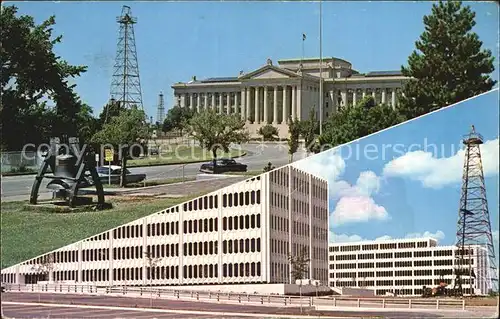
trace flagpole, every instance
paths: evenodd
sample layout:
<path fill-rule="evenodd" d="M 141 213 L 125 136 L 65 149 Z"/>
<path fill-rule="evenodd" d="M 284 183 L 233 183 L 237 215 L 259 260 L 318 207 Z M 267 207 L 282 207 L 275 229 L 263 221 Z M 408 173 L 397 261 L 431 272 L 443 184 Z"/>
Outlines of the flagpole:
<path fill-rule="evenodd" d="M 319 29 L 320 61 L 320 88 L 319 92 L 320 96 L 319 101 L 319 132 L 320 136 L 322 134 L 323 114 L 323 95 L 322 66 L 323 68 L 322 62 L 323 64 L 322 57 L 322 0 L 319 0 L 319 7 L 320 5 L 319 14 Z"/>

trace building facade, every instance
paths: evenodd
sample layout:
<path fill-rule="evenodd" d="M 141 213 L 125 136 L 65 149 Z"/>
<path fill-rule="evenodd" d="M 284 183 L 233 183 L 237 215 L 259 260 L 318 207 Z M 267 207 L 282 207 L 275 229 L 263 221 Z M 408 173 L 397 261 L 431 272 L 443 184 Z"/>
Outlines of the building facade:
<path fill-rule="evenodd" d="M 472 246 L 465 249 L 463 260 L 457 246 L 438 246 L 437 241 L 431 238 L 419 238 L 417 239 L 407 239 L 380 241 L 368 241 L 332 244 L 329 245 L 329 281 L 330 287 L 362 287 L 375 290 L 375 295 L 383 295 L 390 293 L 406 296 L 420 296 L 423 292 L 423 286 L 430 288 L 438 287 L 442 278 L 452 289 L 455 283 L 455 268 L 463 263 L 466 271 L 471 269 L 476 278 L 462 277 L 462 286 L 465 295 L 470 295 L 472 287 L 474 295 L 486 295 L 492 287 L 491 276 L 489 276 L 487 250 L 480 246 Z"/>
<path fill-rule="evenodd" d="M 288 261 L 289 251 L 295 256 L 304 250 L 310 260 L 306 278 L 320 280 L 323 285 L 328 286 L 328 191 L 327 182 L 290 166 L 286 166 L 227 187 L 104 232 L 2 270 L 2 282 L 26 284 L 42 281 L 71 281 L 102 286 L 113 285 L 177 285 L 290 283 L 292 270 Z"/>
<path fill-rule="evenodd" d="M 287 123 L 289 118 L 301 120 L 308 119 L 312 109 L 316 112 L 316 118 L 319 118 L 320 70 L 321 69 L 324 96 L 322 110 L 323 120 L 335 112 L 341 107 L 356 105 L 366 95 L 372 95 L 378 103 L 385 103 L 394 107 L 397 105 L 397 93 L 407 79 L 398 71 L 385 71 L 362 74 L 352 68 L 351 63 L 342 59 L 332 57 L 320 59 L 301 59 L 279 60 L 276 67 L 269 58 L 265 65 L 249 73 L 240 72 L 239 76 L 212 78 L 197 80 L 194 75 L 191 82 L 179 82 L 173 85 L 174 95 L 173 106 L 188 107 L 198 111 L 209 108 L 213 109 L 220 113 L 237 114 L 245 121 L 251 135 L 256 137 L 258 128 L 268 124 L 278 127 L 280 137 L 288 137 L 288 127 Z"/>

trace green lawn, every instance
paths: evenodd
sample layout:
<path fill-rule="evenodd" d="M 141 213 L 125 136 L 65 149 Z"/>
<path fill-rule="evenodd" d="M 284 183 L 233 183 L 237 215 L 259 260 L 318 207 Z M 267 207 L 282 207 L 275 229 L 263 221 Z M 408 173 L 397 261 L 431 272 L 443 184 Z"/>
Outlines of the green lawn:
<path fill-rule="evenodd" d="M 155 155 L 140 159 L 128 160 L 128 167 L 141 166 L 149 166 L 171 164 L 177 164 L 201 162 L 209 161 L 213 158 L 211 153 L 198 146 L 180 145 L 170 145 L 170 147 L 162 148 L 162 152 L 161 156 Z M 237 157 L 246 155 L 246 152 L 242 150 L 232 149 L 229 153 L 219 152 L 218 153 L 217 157 Z"/>
<path fill-rule="evenodd" d="M 109 210 L 72 213 L 59 213 L 51 212 L 46 209 L 26 209 L 26 202 L 8 202 L 2 203 L 1 218 L 1 269 L 52 250 L 69 244 L 106 230 L 148 215 L 198 196 L 198 193 L 188 198 L 168 199 L 143 199 L 131 201 L 107 198 L 113 203 L 114 208 Z"/>
<path fill-rule="evenodd" d="M 145 182 L 135 183 L 131 183 L 126 185 L 125 188 L 137 188 L 144 187 L 161 185 L 165 185 L 184 182 L 197 180 L 196 179 L 196 177 L 189 177 L 181 178 L 183 177 L 179 177 L 175 178 L 171 178 L 154 180 L 146 180 Z M 103 188 L 106 189 L 113 189 L 120 188 L 120 184 L 112 184 L 110 185 L 106 183 L 103 183 Z"/>

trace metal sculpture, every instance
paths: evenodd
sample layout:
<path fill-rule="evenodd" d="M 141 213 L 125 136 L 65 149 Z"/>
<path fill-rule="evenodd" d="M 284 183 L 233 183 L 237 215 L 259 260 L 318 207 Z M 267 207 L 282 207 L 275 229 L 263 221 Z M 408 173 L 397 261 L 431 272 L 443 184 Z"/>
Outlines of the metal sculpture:
<path fill-rule="evenodd" d="M 66 200 L 69 207 L 75 207 L 77 198 L 78 190 L 84 187 L 95 185 L 98 200 L 96 209 L 103 209 L 105 206 L 103 186 L 100 180 L 96 169 L 95 156 L 95 152 L 86 145 L 81 150 L 79 140 L 77 137 L 63 138 L 61 139 L 56 137 L 50 139 L 50 147 L 44 156 L 44 160 L 36 176 L 32 187 L 30 199 L 30 204 L 37 204 L 39 189 L 44 178 L 51 179 L 46 187 L 54 192 L 56 198 L 62 198 Z M 47 175 L 49 168 L 53 174 Z"/>

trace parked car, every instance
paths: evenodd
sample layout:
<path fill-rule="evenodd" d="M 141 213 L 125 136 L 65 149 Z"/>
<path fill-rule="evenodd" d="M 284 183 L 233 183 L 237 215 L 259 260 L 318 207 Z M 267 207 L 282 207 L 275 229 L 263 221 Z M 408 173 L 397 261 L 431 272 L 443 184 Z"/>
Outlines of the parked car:
<path fill-rule="evenodd" d="M 107 184 L 111 179 L 111 184 L 119 184 L 121 176 L 121 166 L 112 165 L 109 167 L 105 166 L 101 167 L 97 167 L 97 172 L 102 183 Z M 146 174 L 132 174 L 128 169 L 125 170 L 127 183 L 137 183 L 142 181 L 146 178 Z"/>
<path fill-rule="evenodd" d="M 217 159 L 216 162 L 216 173 L 235 172 L 246 172 L 247 170 L 247 165 L 245 164 L 239 163 L 237 162 L 233 159 Z M 208 173 L 214 173 L 214 168 L 213 161 L 211 161 L 201 165 L 200 170 L 201 172 Z"/>

